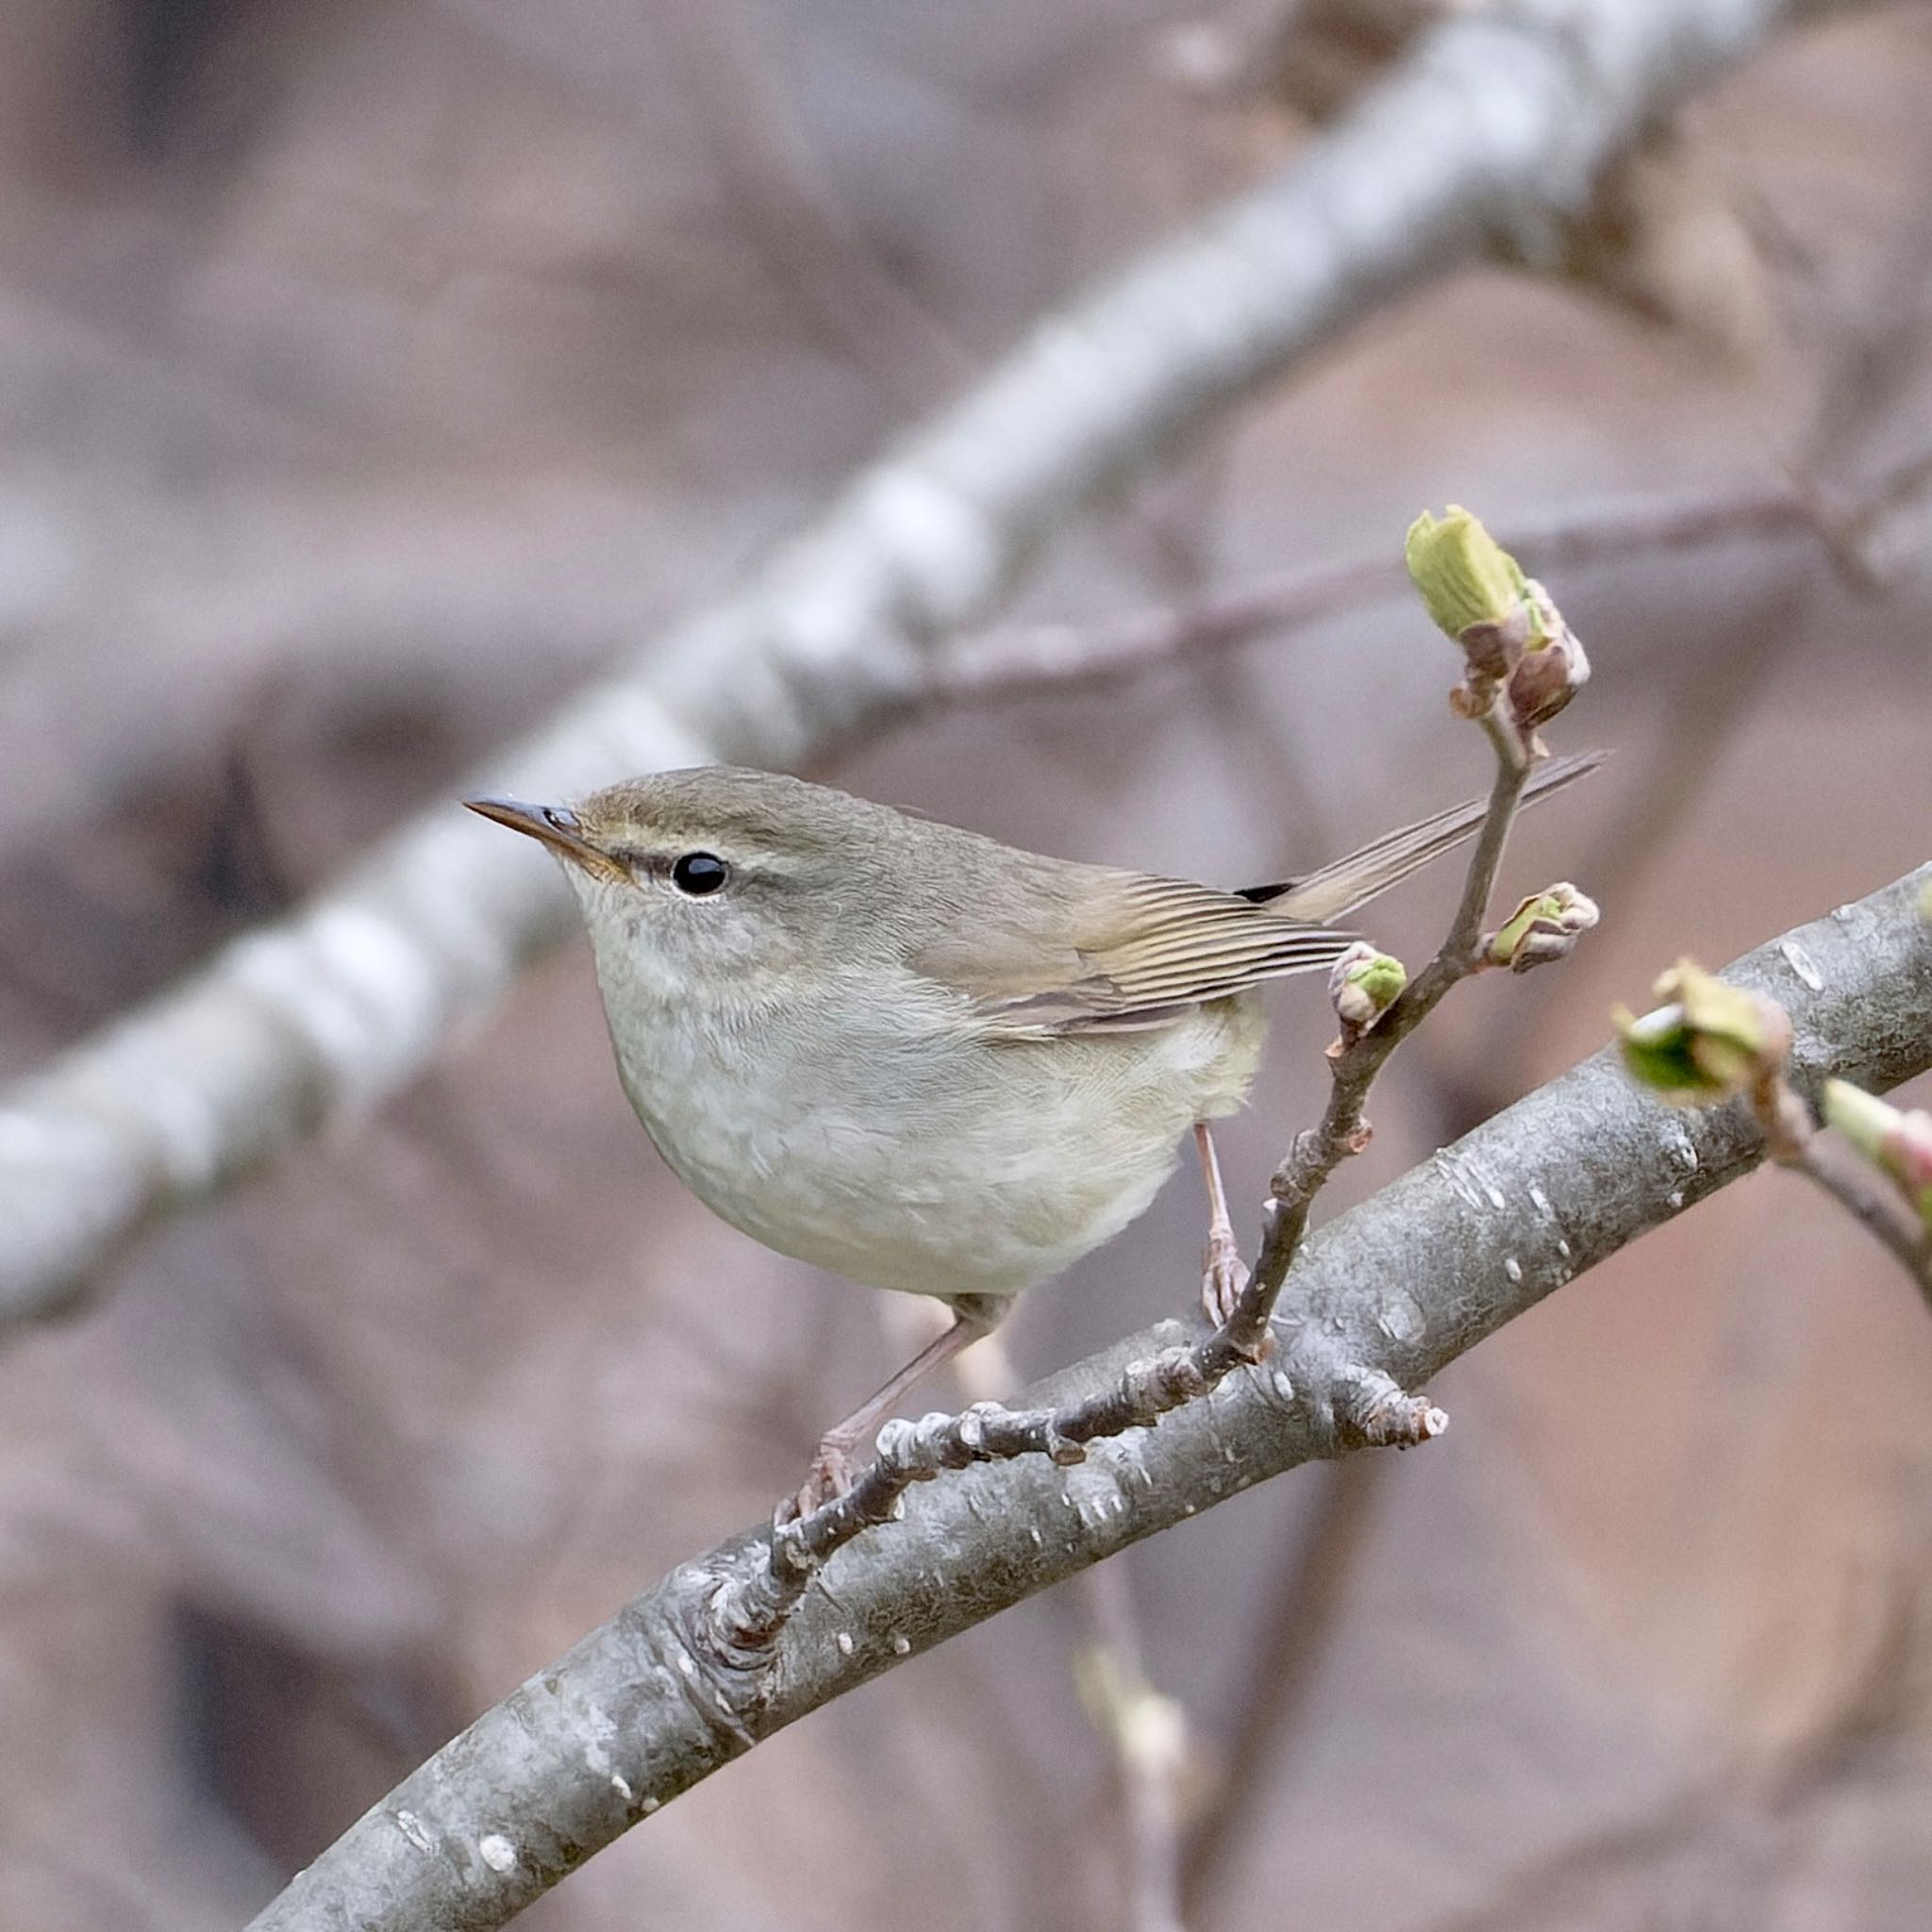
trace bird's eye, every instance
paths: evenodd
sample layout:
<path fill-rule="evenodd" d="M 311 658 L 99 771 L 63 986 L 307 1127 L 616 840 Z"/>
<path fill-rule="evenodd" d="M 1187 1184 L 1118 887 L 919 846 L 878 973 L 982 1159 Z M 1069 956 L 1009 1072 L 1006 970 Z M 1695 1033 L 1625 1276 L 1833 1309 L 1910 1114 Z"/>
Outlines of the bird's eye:
<path fill-rule="evenodd" d="M 672 882 L 682 892 L 690 896 L 707 896 L 721 891 L 730 879 L 730 869 L 725 861 L 708 852 L 691 852 L 677 858 L 671 868 Z"/>

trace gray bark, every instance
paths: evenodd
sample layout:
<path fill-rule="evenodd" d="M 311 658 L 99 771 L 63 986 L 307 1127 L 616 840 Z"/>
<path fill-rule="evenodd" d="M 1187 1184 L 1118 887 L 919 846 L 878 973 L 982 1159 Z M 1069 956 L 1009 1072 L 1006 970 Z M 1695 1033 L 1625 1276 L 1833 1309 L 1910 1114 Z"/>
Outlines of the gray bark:
<path fill-rule="evenodd" d="M 1354 110 L 1276 174 L 1049 321 L 973 391 L 855 482 L 814 528 L 772 558 L 739 595 L 657 640 L 540 735 L 477 776 L 477 788 L 564 796 L 634 771 L 716 758 L 785 768 L 811 760 L 919 700 L 929 671 L 928 641 L 983 613 L 1036 545 L 1075 508 L 1393 295 L 1506 242 L 1513 256 L 1538 260 L 1605 166 L 1647 123 L 1818 0 L 1504 0 L 1443 20 Z M 330 1125 L 352 1120 L 408 1085 L 447 1039 L 491 1009 L 525 958 L 567 929 L 565 893 L 541 858 L 450 806 L 406 825 L 302 914 L 227 947 L 196 977 L 79 1046 L 0 1102 L 0 1322 L 42 1318 L 69 1303 L 140 1230 Z"/>
<path fill-rule="evenodd" d="M 977 1466 L 908 1493 L 904 1516 L 841 1550 L 773 1639 L 746 1648 L 720 1625 L 730 1585 L 763 1562 L 767 1536 L 754 1532 L 682 1566 L 474 1724 L 370 1811 L 255 1921 L 255 1932 L 495 1927 L 643 1816 L 791 1722 L 1041 1589 L 1290 1467 L 1336 1452 L 1336 1400 L 1364 1374 L 1385 1374 L 1408 1388 L 1591 1266 L 1759 1163 L 1761 1135 L 1742 1106 L 1676 1113 L 1633 1087 L 1606 1051 L 1501 1113 L 1308 1240 L 1288 1283 L 1277 1358 L 1143 1430 L 1094 1446 L 1087 1463 L 1061 1469 L 1042 1458 Z M 1793 1078 L 1807 1091 L 1830 1072 L 1881 1091 L 1932 1065 L 1932 927 L 1920 909 L 1930 866 L 1744 957 L 1725 975 L 1783 1002 L 1794 1022 Z M 1058 1375 L 1021 1400 L 1055 1404 L 1110 1383 L 1122 1365 L 1182 1338 L 1169 1323 Z"/>

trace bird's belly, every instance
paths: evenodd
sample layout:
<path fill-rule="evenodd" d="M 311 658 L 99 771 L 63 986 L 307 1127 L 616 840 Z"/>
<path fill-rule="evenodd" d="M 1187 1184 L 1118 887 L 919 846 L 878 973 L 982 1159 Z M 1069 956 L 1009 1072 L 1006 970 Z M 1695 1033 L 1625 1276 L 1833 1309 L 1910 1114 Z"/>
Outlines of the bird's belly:
<path fill-rule="evenodd" d="M 774 1054 L 767 1044 L 741 1056 L 711 1041 L 653 1054 L 650 1063 L 625 1067 L 625 1085 L 638 1113 L 671 1167 L 719 1216 L 771 1248 L 872 1286 L 934 1295 L 1014 1294 L 1067 1266 L 1143 1212 L 1174 1164 L 1180 1141 L 1195 1117 L 1228 1112 L 1244 1091 L 1258 1051 L 1259 1020 L 1225 1002 L 1160 1033 L 992 1045 L 974 1041 L 891 1056 L 852 1050 L 849 1066 L 829 1067 L 827 1050 Z"/>

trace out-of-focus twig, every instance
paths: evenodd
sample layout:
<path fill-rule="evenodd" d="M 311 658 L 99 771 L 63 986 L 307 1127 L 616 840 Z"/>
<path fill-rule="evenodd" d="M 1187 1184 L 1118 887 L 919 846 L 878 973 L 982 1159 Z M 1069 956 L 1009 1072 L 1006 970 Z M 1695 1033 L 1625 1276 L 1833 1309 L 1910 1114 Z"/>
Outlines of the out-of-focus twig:
<path fill-rule="evenodd" d="M 1125 1569 L 1112 1564 L 1083 1573 L 1083 1603 L 1092 1635 L 1075 1656 L 1075 1677 L 1084 1707 L 1110 1747 L 1125 1823 L 1126 1857 L 1123 1887 L 1126 1932 L 1182 1932 L 1180 1891 L 1181 1809 L 1190 1751 L 1185 1715 L 1177 1701 L 1157 1689 L 1147 1674 Z"/>
<path fill-rule="evenodd" d="M 695 118 L 727 192 L 763 261 L 798 294 L 841 347 L 908 406 L 961 385 L 974 371 L 974 358 L 941 322 L 888 274 L 826 184 L 789 103 L 758 48 L 742 0 L 659 0 L 649 15 L 691 97 Z"/>
<path fill-rule="evenodd" d="M 1122 1890 L 1128 1907 L 1127 1932 L 1179 1932 L 1179 1865 L 1182 1788 L 1190 1759 L 1187 1717 L 1177 1701 L 1158 1690 L 1149 1672 L 1127 1574 L 1119 1565 L 1087 1570 L 1074 1579 L 1085 1633 L 1073 1657 L 1074 1679 L 1088 1715 L 1109 1747 L 1121 1804 L 1124 1863 Z M 1023 1387 L 999 1331 L 984 1336 L 957 1359 L 952 1373 L 970 1402 L 1010 1403 Z"/>
<path fill-rule="evenodd" d="M 924 701 L 932 705 L 997 703 L 1115 681 L 1178 660 L 1227 651 L 1296 631 L 1400 593 L 1404 581 L 1399 565 L 1381 555 L 1317 564 L 1279 575 L 1211 589 L 1195 597 L 1095 618 L 1002 628 L 960 639 L 937 652 Z M 1834 565 L 1843 570 L 1844 538 L 1878 526 L 1923 497 L 1932 475 L 1932 456 L 1897 465 L 1849 506 L 1827 506 L 1790 481 L 1730 486 L 1710 491 L 1578 508 L 1505 533 L 1501 541 L 1544 574 L 1640 555 L 1702 548 L 1734 540 L 1811 537 L 1824 542 Z"/>
<path fill-rule="evenodd" d="M 1359 1575 L 1376 1519 L 1376 1504 L 1392 1466 L 1388 1457 L 1350 1456 L 1324 1466 L 1312 1518 L 1302 1538 L 1288 1543 L 1263 1597 L 1266 1607 L 1254 1644 L 1243 1648 L 1243 1685 L 1239 1723 L 1216 1775 L 1213 1801 L 1206 1806 L 1183 1850 L 1182 1898 L 1184 1911 L 1205 1923 L 1238 1849 L 1257 1822 L 1274 1754 L 1291 1735 L 1344 1617 L 1351 1587 Z"/>

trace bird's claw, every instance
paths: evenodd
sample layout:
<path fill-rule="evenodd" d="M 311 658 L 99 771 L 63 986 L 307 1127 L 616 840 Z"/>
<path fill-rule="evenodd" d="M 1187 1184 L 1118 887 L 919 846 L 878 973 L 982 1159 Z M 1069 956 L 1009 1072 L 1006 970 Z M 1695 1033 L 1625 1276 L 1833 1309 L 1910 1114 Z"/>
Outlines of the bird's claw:
<path fill-rule="evenodd" d="M 774 1515 L 774 1526 L 781 1527 L 813 1514 L 817 1509 L 847 1493 L 854 1484 L 855 1468 L 849 1448 L 841 1443 L 827 1441 L 820 1444 L 805 1479 L 795 1493 L 780 1499 Z"/>
<path fill-rule="evenodd" d="M 1218 1328 L 1226 1324 L 1233 1314 L 1250 1276 L 1231 1233 L 1211 1233 L 1206 1254 L 1201 1293 L 1203 1310 L 1209 1324 Z"/>

